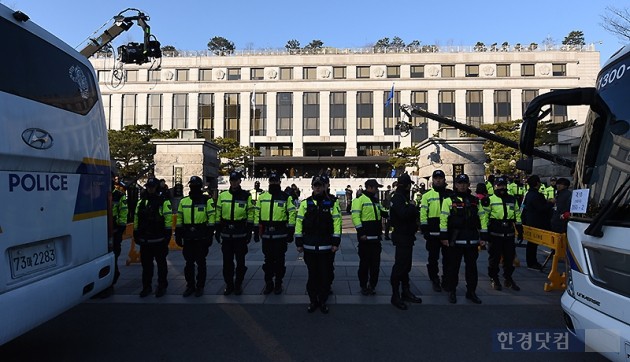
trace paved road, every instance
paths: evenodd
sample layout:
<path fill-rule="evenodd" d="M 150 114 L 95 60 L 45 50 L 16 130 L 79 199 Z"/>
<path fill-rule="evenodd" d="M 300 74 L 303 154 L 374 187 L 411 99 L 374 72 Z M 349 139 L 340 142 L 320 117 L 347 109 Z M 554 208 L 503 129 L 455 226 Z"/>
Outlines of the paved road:
<path fill-rule="evenodd" d="M 344 216 L 344 232 L 341 249 L 336 258 L 336 276 L 330 301 L 330 315 L 305 312 L 308 299 L 305 293 L 306 268 L 292 244 L 287 254 L 287 274 L 284 294 L 266 296 L 261 294 L 264 284 L 261 267 L 263 259 L 260 243 L 252 243 L 247 258 L 248 269 L 243 296 L 222 296 L 221 253 L 216 244 L 212 246 L 208 259 L 209 271 L 205 296 L 184 298 L 183 259 L 179 250 L 169 253 L 169 286 L 167 296 L 139 298 L 141 268 L 139 264 L 124 265 L 125 256 L 121 258 L 121 276 L 113 296 L 106 299 L 93 299 L 1 347 L 0 361 L 196 361 L 200 360 L 287 361 L 354 361 L 411 360 L 530 361 L 534 358 L 557 361 L 603 361 L 599 355 L 591 353 L 524 353 L 502 352 L 493 347 L 494 332 L 516 328 L 536 331 L 563 332 L 564 328 L 559 300 L 561 291 L 543 292 L 546 274 L 519 267 L 513 276 L 523 290 L 498 292 L 490 288 L 487 276 L 487 252 L 481 252 L 478 263 L 480 273 L 478 293 L 484 304 L 476 306 L 464 299 L 465 286 L 460 281 L 458 305 L 448 304 L 446 293 L 434 293 L 426 273 L 426 252 L 421 235 L 414 249 L 414 266 L 411 274 L 412 290 L 423 298 L 423 305 L 412 305 L 408 311 L 399 311 L 389 304 L 390 290 L 388 280 L 394 257 L 394 249 L 390 242 L 383 242 L 381 275 L 376 296 L 360 296 L 356 273 L 358 265 L 356 241 L 348 216 Z M 516 250 L 523 261 L 524 248 Z M 124 242 L 123 252 L 129 249 L 129 242 Z M 542 250 L 538 259 L 542 261 L 546 254 Z"/>
<path fill-rule="evenodd" d="M 388 305 L 334 305 L 327 316 L 319 312 L 307 314 L 303 305 L 217 304 L 132 304 L 90 303 L 81 305 L 36 329 L 0 347 L 0 354 L 2 362 L 21 361 L 268 361 L 528 361 L 538 359 L 548 361 L 604 361 L 602 357 L 594 353 L 554 352 L 504 352 L 493 348 L 494 330 L 508 331 L 513 328 L 537 330 L 561 331 L 564 327 L 558 305 L 498 305 L 494 306 L 450 305 L 414 305 L 407 311 L 399 311 Z"/>

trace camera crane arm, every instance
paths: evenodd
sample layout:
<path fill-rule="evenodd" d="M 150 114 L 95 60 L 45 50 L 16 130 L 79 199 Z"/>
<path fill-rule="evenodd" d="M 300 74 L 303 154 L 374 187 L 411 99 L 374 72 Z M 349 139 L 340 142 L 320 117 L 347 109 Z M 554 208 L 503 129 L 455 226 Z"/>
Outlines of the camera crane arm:
<path fill-rule="evenodd" d="M 148 24 L 149 16 L 136 9 L 127 9 L 113 17 L 114 23 L 108 29 L 104 30 L 102 34 L 95 38 L 90 38 L 88 44 L 79 52 L 83 55 L 88 58 L 92 56 L 109 44 L 122 33 L 130 29 L 135 23 L 143 29 L 142 57 L 132 59 L 132 62 L 139 64 L 148 61 L 148 57 L 161 58 L 160 43 L 156 40 L 151 40 L 153 36 L 151 34 L 150 27 Z M 129 10 L 133 10 L 137 11 L 137 15 L 133 16 L 124 16 L 123 14 Z M 135 43 L 130 43 L 127 47 L 135 45 Z"/>
<path fill-rule="evenodd" d="M 520 145 L 517 142 L 463 123 L 435 114 L 416 106 L 406 105 L 401 105 L 400 108 L 408 117 L 417 116 L 426 117 L 463 131 L 518 150 Z M 541 158 L 566 167 L 573 168 L 575 167 L 575 162 L 569 159 L 564 158 L 551 153 L 533 148 L 531 151 L 531 155 Z M 414 127 L 409 123 L 399 126 L 400 129 L 410 129 Z M 544 117 L 549 111 L 545 111 L 540 117 Z"/>

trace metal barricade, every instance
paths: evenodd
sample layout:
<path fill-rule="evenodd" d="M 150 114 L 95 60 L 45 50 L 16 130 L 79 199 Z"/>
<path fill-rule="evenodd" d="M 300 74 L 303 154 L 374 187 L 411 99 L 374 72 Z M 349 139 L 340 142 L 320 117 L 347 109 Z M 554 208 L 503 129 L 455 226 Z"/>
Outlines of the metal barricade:
<path fill-rule="evenodd" d="M 523 226 L 523 234 L 524 240 L 538 244 L 550 248 L 552 251 L 549 257 L 552 258 L 551 269 L 548 275 L 549 282 L 544 283 L 544 291 L 561 290 L 566 289 L 566 273 L 562 272 L 561 274 L 558 268 L 558 264 L 560 260 L 564 260 L 566 256 L 566 247 L 567 243 L 566 234 L 555 233 L 550 231 L 535 228 L 527 226 Z"/>

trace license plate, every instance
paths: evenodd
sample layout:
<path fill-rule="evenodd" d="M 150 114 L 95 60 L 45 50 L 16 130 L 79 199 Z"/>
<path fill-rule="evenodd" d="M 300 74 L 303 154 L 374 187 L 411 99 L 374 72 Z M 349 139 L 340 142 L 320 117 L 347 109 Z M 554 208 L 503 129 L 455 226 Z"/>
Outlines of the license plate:
<path fill-rule="evenodd" d="M 54 241 L 47 241 L 49 242 L 35 244 L 23 247 L 14 248 L 9 250 L 12 275 L 13 279 L 42 270 L 56 266 L 57 262 L 57 255 Z"/>

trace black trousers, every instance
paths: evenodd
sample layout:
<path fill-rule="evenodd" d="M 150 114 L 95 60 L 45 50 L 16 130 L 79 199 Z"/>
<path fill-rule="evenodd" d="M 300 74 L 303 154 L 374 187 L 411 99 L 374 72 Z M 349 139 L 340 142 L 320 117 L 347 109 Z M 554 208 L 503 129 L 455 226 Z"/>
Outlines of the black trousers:
<path fill-rule="evenodd" d="M 506 278 L 511 278 L 514 270 L 513 264 L 516 252 L 514 238 L 513 236 L 505 237 L 494 236 L 490 235 L 489 239 L 490 243 L 488 250 L 489 257 L 488 262 L 488 274 L 490 278 L 497 278 L 499 273 L 499 264 L 502 257 L 503 259 L 503 276 Z"/>
<path fill-rule="evenodd" d="M 270 239 L 262 238 L 262 249 L 264 256 L 264 263 L 262 267 L 264 274 L 264 278 L 267 283 L 273 282 L 275 276 L 275 282 L 281 284 L 286 273 L 285 258 L 287 247 L 286 239 Z"/>
<path fill-rule="evenodd" d="M 306 288 L 311 303 L 320 304 L 325 304 L 328 298 L 332 280 L 331 276 L 332 266 L 334 258 L 334 253 L 330 252 L 314 252 L 306 250 L 304 252 L 304 260 L 306 264 L 308 272 L 308 278 Z"/>
<path fill-rule="evenodd" d="M 392 234 L 392 240 L 395 246 L 395 261 L 391 273 L 390 282 L 394 288 L 399 288 L 400 285 L 405 286 L 409 286 L 409 275 L 412 265 L 413 237 L 405 237 L 394 234 Z"/>
<path fill-rule="evenodd" d="M 116 283 L 120 276 L 118 265 L 118 259 L 121 254 L 122 237 L 125 230 L 125 227 L 118 226 L 116 230 L 113 235 L 113 250 L 115 258 L 115 264 L 114 277 L 112 285 L 116 284 Z"/>
<path fill-rule="evenodd" d="M 371 287 L 373 288 L 377 285 L 380 271 L 380 259 L 382 248 L 380 241 L 359 241 L 358 248 L 358 254 L 360 259 L 358 271 L 358 277 L 361 288 Z"/>
<path fill-rule="evenodd" d="M 534 243 L 528 241 L 526 244 L 526 260 L 527 266 L 534 266 L 538 264 L 537 255 L 538 244 Z"/>
<path fill-rule="evenodd" d="M 447 268 L 445 274 L 446 284 L 449 288 L 449 290 L 455 290 L 458 284 L 458 279 L 462 258 L 464 259 L 465 265 L 465 276 L 467 291 L 471 292 L 475 292 L 478 282 L 478 272 L 477 268 L 478 250 L 477 244 L 469 245 L 456 245 L 447 247 Z"/>
<path fill-rule="evenodd" d="M 389 236 L 390 232 L 391 223 L 389 218 L 383 218 L 384 226 L 384 234 L 387 236 Z"/>
<path fill-rule="evenodd" d="M 166 288 L 168 286 L 167 275 L 168 271 L 166 258 L 168 254 L 168 243 L 159 242 L 157 243 L 149 243 L 140 246 L 140 254 L 142 269 L 142 283 L 144 288 L 151 287 L 154 268 L 153 260 L 157 265 L 157 271 L 158 287 Z"/>
<path fill-rule="evenodd" d="M 447 260 L 446 253 L 446 247 L 443 245 L 438 237 L 432 236 L 426 239 L 426 249 L 428 252 L 428 258 L 427 269 L 430 280 L 434 280 L 439 279 L 439 269 L 438 262 L 441 252 L 442 256 L 442 270 L 443 274 L 445 273 Z"/>
<path fill-rule="evenodd" d="M 237 239 L 226 238 L 223 239 L 221 248 L 223 256 L 223 275 L 225 283 L 229 286 L 238 285 L 242 285 L 247 268 L 245 265 L 245 257 L 248 251 L 247 240 L 243 238 Z M 235 269 L 234 261 L 236 261 L 236 267 Z"/>
<path fill-rule="evenodd" d="M 189 239 L 184 239 L 184 243 L 182 253 L 186 262 L 184 269 L 184 275 L 187 283 L 187 287 L 191 287 L 204 288 L 207 275 L 207 268 L 206 259 L 211 240 Z M 195 263 L 197 266 L 197 277 L 195 281 Z"/>

